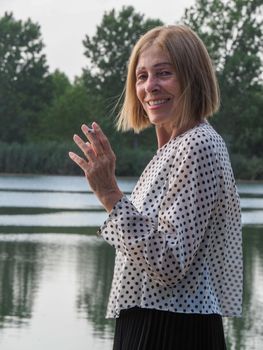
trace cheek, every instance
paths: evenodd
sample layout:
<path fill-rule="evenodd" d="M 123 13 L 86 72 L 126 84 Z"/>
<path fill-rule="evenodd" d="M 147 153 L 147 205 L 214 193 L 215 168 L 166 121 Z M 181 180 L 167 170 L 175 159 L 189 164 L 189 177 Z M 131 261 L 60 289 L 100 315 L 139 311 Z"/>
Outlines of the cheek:
<path fill-rule="evenodd" d="M 143 99 L 143 89 L 140 87 L 136 86 L 136 95 L 139 101 L 142 103 Z"/>
<path fill-rule="evenodd" d="M 178 80 L 174 78 L 175 79 L 172 79 L 166 82 L 165 86 L 163 86 L 165 90 L 169 91 L 169 92 L 175 96 L 178 96 L 180 93 L 180 88 Z"/>
<path fill-rule="evenodd" d="M 175 84 L 176 84 L 175 87 L 175 94 L 178 98 L 181 94 L 181 91 L 178 81 L 176 81 Z"/>

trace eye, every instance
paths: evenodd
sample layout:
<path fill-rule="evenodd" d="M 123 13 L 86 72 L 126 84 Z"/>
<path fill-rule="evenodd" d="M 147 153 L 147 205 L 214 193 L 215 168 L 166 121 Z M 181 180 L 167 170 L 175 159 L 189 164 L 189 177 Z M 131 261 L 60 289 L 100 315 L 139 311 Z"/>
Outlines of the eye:
<path fill-rule="evenodd" d="M 162 77 L 163 75 L 164 77 L 167 76 L 171 75 L 173 73 L 170 71 L 164 70 L 159 72 L 156 74 Z"/>
<path fill-rule="evenodd" d="M 147 79 L 147 74 L 145 73 L 141 73 L 137 75 L 136 78 L 137 81 L 143 81 Z"/>

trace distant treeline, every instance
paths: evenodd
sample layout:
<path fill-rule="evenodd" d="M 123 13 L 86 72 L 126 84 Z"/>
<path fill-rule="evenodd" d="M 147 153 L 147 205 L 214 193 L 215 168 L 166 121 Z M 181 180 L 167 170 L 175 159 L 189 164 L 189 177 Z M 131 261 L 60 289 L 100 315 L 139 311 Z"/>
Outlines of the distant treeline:
<path fill-rule="evenodd" d="M 132 46 L 145 31 L 163 23 L 157 19 L 147 19 L 130 6 L 117 12 L 113 9 L 105 14 L 93 37 L 86 36 L 83 41 L 84 52 L 87 62 L 80 76 L 71 82 L 62 71 L 49 72 L 39 25 L 30 20 L 24 21 L 15 19 L 13 13 L 6 13 L 0 19 L 0 172 L 17 173 L 80 174 L 79 170 L 68 158 L 68 151 L 76 149 L 72 140 L 72 134 L 80 132 L 80 125 L 84 122 L 88 124 L 95 120 L 99 123 L 109 138 L 117 157 L 117 175 L 130 176 L 138 176 L 156 150 L 156 142 L 153 127 L 139 135 L 132 133 L 117 133 L 115 129 L 115 120 L 121 101 L 121 95 L 125 81 L 127 62 Z M 197 0 L 195 5 L 186 10 L 184 16 L 179 22 L 188 25 L 200 35 L 213 59 L 221 90 L 221 109 L 210 121 L 227 143 L 236 177 L 240 179 L 263 179 L 263 120 L 262 116 L 263 104 L 262 63 L 260 53 L 263 35 L 262 24 L 262 1 L 258 0 Z"/>

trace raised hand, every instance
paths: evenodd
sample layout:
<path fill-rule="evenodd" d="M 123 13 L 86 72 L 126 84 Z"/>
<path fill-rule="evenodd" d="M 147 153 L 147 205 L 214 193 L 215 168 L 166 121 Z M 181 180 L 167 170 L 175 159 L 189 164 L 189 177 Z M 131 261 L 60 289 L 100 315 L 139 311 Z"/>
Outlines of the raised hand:
<path fill-rule="evenodd" d="M 84 123 L 81 128 L 88 141 L 86 142 L 79 136 L 75 134 L 73 137 L 74 141 L 83 153 L 84 157 L 83 158 L 72 152 L 69 152 L 69 157 L 83 170 L 91 188 L 107 211 L 111 211 L 116 203 L 123 195 L 118 186 L 115 175 L 115 171 L 116 157 L 112 149 L 108 139 L 102 131 L 98 124 L 94 122 L 92 125 L 93 129 L 88 128 Z"/>

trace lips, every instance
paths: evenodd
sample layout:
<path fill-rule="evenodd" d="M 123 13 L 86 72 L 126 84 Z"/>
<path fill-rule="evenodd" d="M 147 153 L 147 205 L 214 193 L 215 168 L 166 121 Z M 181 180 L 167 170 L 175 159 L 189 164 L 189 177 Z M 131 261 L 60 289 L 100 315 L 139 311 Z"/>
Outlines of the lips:
<path fill-rule="evenodd" d="M 155 106 L 164 104 L 170 100 L 170 98 L 167 98 L 163 99 L 158 99 L 146 101 L 148 102 L 146 103 L 150 106 Z"/>

